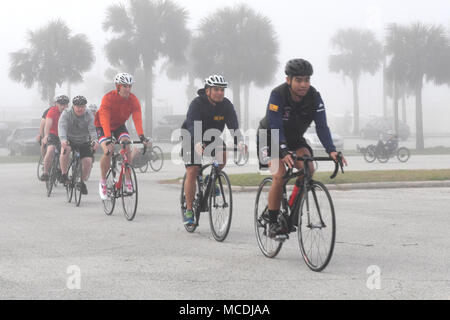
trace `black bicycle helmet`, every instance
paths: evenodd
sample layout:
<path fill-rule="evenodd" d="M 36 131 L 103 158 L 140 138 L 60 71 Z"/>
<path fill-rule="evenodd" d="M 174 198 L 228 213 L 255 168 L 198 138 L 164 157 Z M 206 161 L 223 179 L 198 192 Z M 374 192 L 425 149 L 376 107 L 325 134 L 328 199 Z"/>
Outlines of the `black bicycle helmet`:
<path fill-rule="evenodd" d="M 313 74 L 313 68 L 311 64 L 307 61 L 303 59 L 291 59 L 286 65 L 285 72 L 287 76 L 312 76 Z"/>
<path fill-rule="evenodd" d="M 75 96 L 77 97 L 73 98 L 73 105 L 80 106 L 86 105 L 87 103 L 87 99 L 83 96 Z"/>
<path fill-rule="evenodd" d="M 55 102 L 60 104 L 65 105 L 69 104 L 70 100 L 66 95 L 60 95 L 55 98 Z"/>

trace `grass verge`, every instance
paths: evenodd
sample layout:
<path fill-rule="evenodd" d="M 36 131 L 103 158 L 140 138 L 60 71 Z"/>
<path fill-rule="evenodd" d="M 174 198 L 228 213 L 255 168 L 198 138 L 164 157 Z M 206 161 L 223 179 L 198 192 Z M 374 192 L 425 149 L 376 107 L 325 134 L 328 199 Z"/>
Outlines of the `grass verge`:
<path fill-rule="evenodd" d="M 402 182 L 425 181 L 443 181 L 450 180 L 450 169 L 443 169 L 441 170 L 397 170 L 375 171 L 351 171 L 344 174 L 340 174 L 333 180 L 330 179 L 331 172 L 319 172 L 314 175 L 314 179 L 326 184 L 339 184 L 360 183 L 383 182 Z M 240 174 L 230 175 L 231 184 L 234 186 L 259 186 L 259 185 L 265 176 L 257 173 L 252 173 L 250 174 Z M 179 182 L 181 178 L 161 181 L 162 184 L 174 184 Z M 290 182 L 293 184 L 294 180 Z"/>

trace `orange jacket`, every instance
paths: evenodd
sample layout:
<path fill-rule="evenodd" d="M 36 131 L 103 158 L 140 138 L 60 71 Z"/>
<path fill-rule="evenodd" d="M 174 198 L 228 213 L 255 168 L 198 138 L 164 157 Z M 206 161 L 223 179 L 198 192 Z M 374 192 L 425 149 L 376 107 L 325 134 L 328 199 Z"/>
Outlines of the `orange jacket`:
<path fill-rule="evenodd" d="M 139 136 L 144 134 L 143 129 L 141 107 L 139 101 L 134 94 L 130 94 L 128 100 L 120 96 L 117 90 L 113 90 L 104 96 L 102 100 L 101 105 L 95 117 L 95 127 L 102 127 L 106 137 L 111 137 L 111 131 L 114 131 L 124 124 L 130 117 L 132 115 L 136 130 Z"/>

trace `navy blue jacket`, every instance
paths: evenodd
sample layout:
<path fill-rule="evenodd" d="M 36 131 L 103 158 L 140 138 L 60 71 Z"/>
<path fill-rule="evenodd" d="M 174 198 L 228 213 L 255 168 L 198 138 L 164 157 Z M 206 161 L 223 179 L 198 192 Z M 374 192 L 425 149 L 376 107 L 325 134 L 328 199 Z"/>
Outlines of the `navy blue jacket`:
<path fill-rule="evenodd" d="M 290 145 L 304 138 L 302 137 L 313 121 L 315 122 L 316 130 L 318 136 L 327 153 L 336 151 L 327 122 L 325 107 L 324 103 L 319 92 L 312 86 L 304 98 L 299 102 L 292 101 L 289 90 L 289 84 L 286 83 L 274 89 L 271 94 L 267 108 L 266 117 L 260 123 L 260 129 L 279 129 L 280 145 L 285 144 Z"/>
<path fill-rule="evenodd" d="M 242 141 L 242 136 L 239 130 L 239 126 L 236 112 L 231 101 L 226 98 L 220 103 L 219 103 L 214 106 L 210 103 L 206 95 L 205 89 L 201 89 L 197 92 L 199 96 L 193 100 L 188 109 L 187 118 L 183 124 L 182 129 L 186 129 L 190 132 L 192 140 L 194 139 L 194 122 L 201 121 L 202 123 L 202 137 L 208 129 L 217 129 L 222 133 L 226 125 L 229 130 L 233 130 L 237 133 L 234 135 L 238 137 L 238 141 Z M 200 141 L 195 141 L 196 143 Z"/>

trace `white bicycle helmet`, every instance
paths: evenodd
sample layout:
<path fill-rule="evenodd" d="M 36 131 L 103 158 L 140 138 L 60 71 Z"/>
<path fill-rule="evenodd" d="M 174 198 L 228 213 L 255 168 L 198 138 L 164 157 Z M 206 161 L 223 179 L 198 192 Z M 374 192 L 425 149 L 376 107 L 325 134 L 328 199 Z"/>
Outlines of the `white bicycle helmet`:
<path fill-rule="evenodd" d="M 205 85 L 209 87 L 213 87 L 226 88 L 228 87 L 228 82 L 226 81 L 225 80 L 223 76 L 217 75 L 213 75 L 206 79 L 205 80 Z"/>
<path fill-rule="evenodd" d="M 127 73 L 120 73 L 118 74 L 117 74 L 114 81 L 116 85 L 132 85 L 134 81 L 133 80 L 133 76 Z"/>

